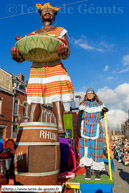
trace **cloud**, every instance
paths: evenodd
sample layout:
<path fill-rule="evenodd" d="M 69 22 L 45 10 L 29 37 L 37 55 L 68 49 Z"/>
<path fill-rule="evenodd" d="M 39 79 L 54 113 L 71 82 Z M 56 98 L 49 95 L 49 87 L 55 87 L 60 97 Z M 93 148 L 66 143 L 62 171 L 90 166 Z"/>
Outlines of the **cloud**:
<path fill-rule="evenodd" d="M 104 49 L 100 48 L 96 47 L 98 46 L 91 45 L 88 43 L 87 38 L 86 36 L 82 35 L 79 39 L 69 38 L 69 41 L 83 49 L 89 51 L 93 51 L 104 52 Z"/>
<path fill-rule="evenodd" d="M 117 71 L 118 74 L 125 73 L 129 71 L 129 67 L 128 67 L 126 68 L 125 68 L 121 70 L 118 72 Z"/>
<path fill-rule="evenodd" d="M 127 118 L 127 113 L 126 113 L 122 110 L 110 110 L 107 114 L 107 123 L 110 128 L 111 129 L 115 128 L 120 129 L 121 127 L 121 123 L 125 121 Z"/>
<path fill-rule="evenodd" d="M 115 89 L 110 89 L 110 88 L 105 86 L 104 88 L 98 89 L 98 91 L 96 92 L 100 99 L 104 104 L 107 108 L 108 106 L 109 111 L 107 114 L 108 126 L 111 128 L 109 129 L 116 128 L 114 129 L 119 128 L 120 130 L 121 126 L 121 123 L 128 119 L 129 98 L 129 83 L 119 84 Z M 75 92 L 75 95 L 79 95 L 83 98 L 81 100 L 84 98 L 85 92 Z M 76 101 L 76 106 L 80 105 L 79 104 L 79 100 L 77 98 Z"/>
<path fill-rule="evenodd" d="M 123 58 L 123 66 L 125 66 L 129 65 L 129 55 L 125 55 Z"/>
<path fill-rule="evenodd" d="M 108 81 L 109 81 L 113 79 L 113 77 L 111 76 L 105 79 Z"/>
<path fill-rule="evenodd" d="M 113 108 L 111 107 L 116 108 L 116 104 L 118 103 L 118 100 L 116 92 L 114 92 L 114 90 L 107 88 L 109 87 L 105 87 L 103 88 L 98 90 L 97 93 L 97 94 L 99 97 L 108 108 Z"/>
<path fill-rule="evenodd" d="M 107 64 L 104 69 L 104 72 L 108 71 L 109 67 Z"/>
<path fill-rule="evenodd" d="M 126 98 L 124 97 L 129 97 L 129 83 L 122 83 L 124 84 L 120 84 L 115 90 L 115 92 L 119 94 L 119 95 L 123 97 L 124 100 Z"/>
<path fill-rule="evenodd" d="M 76 39 L 69 37 L 69 41 L 73 44 L 78 46 L 83 49 L 89 51 L 94 51 L 103 52 L 107 51 L 112 50 L 112 47 L 113 49 L 115 45 L 113 44 L 108 44 L 105 42 L 104 41 L 96 42 L 89 43 L 89 41 L 88 41 L 86 36 L 85 35 L 81 35 L 79 39 Z"/>
<path fill-rule="evenodd" d="M 129 104 L 129 83 L 124 83 L 115 88 L 114 90 L 107 87 L 103 88 L 104 89 L 99 89 L 97 92 L 97 94 L 104 103 L 109 109 L 109 113 L 107 113 L 107 118 L 109 127 L 112 128 L 121 128 L 121 123 L 125 121 L 128 117 L 128 113 L 127 115 Z"/>
<path fill-rule="evenodd" d="M 107 50 L 112 50 L 110 49 L 114 48 L 115 45 L 113 44 L 108 44 L 103 41 L 101 41 L 100 43 L 100 47 L 101 46 Z"/>
<path fill-rule="evenodd" d="M 89 45 L 86 43 L 80 43 L 82 42 L 78 43 L 78 45 L 82 48 L 86 50 L 95 50 L 95 48 L 94 47 Z"/>
<path fill-rule="evenodd" d="M 98 95 L 105 104 L 107 106 L 112 109 L 116 109 L 118 110 L 120 109 L 126 112 L 128 111 L 129 103 L 129 83 L 126 83 L 122 84 L 115 88 L 114 90 L 107 87 L 102 88 L 104 89 L 99 89 L 97 92 Z"/>
<path fill-rule="evenodd" d="M 114 73 L 119 73 L 117 74 L 125 73 L 129 71 L 129 55 L 125 55 L 124 57 L 123 55 L 122 61 L 122 65 L 124 68 L 118 71 L 118 68 L 116 72 L 115 70 Z M 126 66 L 126 67 L 125 68 L 125 66 Z"/>

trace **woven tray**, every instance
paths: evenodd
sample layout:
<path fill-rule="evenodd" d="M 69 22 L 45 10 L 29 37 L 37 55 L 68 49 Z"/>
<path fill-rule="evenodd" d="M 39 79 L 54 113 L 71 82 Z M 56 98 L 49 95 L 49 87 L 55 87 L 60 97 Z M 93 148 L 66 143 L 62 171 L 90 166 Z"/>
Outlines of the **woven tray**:
<path fill-rule="evenodd" d="M 17 41 L 15 45 L 16 49 L 18 49 L 19 52 L 22 56 L 24 60 L 26 60 L 36 62 L 45 62 L 57 60 L 58 58 L 57 48 L 60 47 L 58 46 L 64 43 L 60 40 L 54 37 L 45 35 L 33 35 L 31 36 L 26 36 L 23 38 Z"/>

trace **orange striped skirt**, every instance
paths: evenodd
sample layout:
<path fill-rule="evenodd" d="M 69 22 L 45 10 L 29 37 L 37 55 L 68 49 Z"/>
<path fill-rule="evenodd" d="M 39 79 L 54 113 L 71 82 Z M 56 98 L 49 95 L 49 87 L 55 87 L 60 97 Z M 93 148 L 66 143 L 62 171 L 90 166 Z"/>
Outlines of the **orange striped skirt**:
<path fill-rule="evenodd" d="M 27 101 L 29 104 L 34 103 L 46 104 L 50 104 L 53 102 L 60 101 L 65 102 L 69 102 L 73 100 L 73 88 L 71 80 L 67 72 L 62 63 L 56 65 L 50 66 L 49 65 L 40 67 L 34 67 L 32 66 L 30 71 L 30 75 L 27 88 Z"/>

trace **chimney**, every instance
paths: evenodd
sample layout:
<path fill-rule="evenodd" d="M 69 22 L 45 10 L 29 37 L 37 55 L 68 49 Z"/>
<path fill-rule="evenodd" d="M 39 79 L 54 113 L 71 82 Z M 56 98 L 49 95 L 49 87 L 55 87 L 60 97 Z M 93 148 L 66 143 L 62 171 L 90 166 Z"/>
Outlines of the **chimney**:
<path fill-rule="evenodd" d="M 24 75 L 23 77 L 22 73 L 18 73 L 17 78 L 23 81 L 24 81 Z"/>

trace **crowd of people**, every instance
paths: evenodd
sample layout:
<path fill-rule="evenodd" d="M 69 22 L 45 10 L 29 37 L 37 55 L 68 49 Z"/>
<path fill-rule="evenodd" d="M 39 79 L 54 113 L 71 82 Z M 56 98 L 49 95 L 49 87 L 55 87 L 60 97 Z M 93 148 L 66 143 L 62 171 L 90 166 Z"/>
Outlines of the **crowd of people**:
<path fill-rule="evenodd" d="M 120 140 L 116 140 L 118 141 L 112 143 L 112 149 L 114 156 L 115 159 L 117 159 L 117 161 L 122 163 L 127 166 L 129 165 L 129 140 L 127 139 L 126 139 L 123 141 L 119 139 Z"/>

